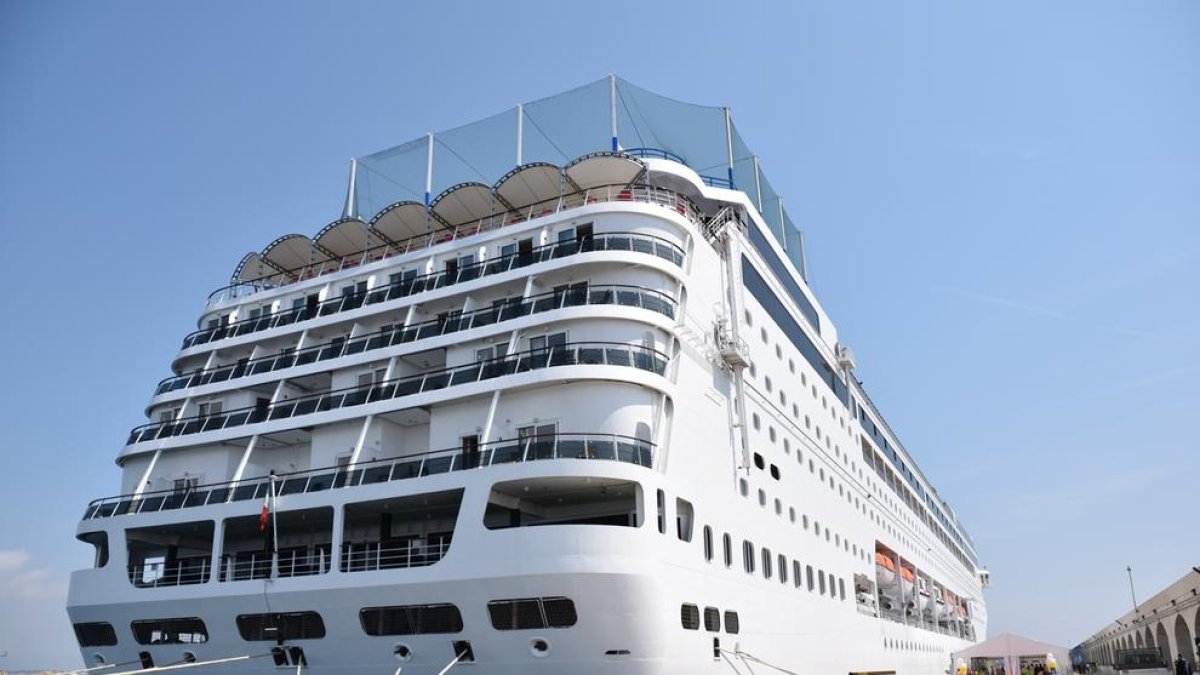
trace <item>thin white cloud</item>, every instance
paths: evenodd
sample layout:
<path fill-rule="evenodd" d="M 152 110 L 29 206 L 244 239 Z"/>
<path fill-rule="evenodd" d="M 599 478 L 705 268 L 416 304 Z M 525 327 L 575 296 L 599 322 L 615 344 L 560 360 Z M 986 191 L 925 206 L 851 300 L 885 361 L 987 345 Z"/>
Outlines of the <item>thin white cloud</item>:
<path fill-rule="evenodd" d="M 1151 337 L 1152 333 L 1140 330 L 1108 325 L 1095 324 L 1050 307 L 1015 301 L 1010 299 L 951 288 L 946 289 L 958 296 L 979 301 L 1012 310 L 1032 315 L 1089 326 L 1094 329 L 1131 337 Z"/>
<path fill-rule="evenodd" d="M 65 604 L 66 584 L 64 580 L 55 578 L 54 572 L 47 569 L 31 566 L 29 552 L 19 550 L 0 550 L 0 602 L 5 603 L 21 600 L 37 600 L 60 601 Z"/>

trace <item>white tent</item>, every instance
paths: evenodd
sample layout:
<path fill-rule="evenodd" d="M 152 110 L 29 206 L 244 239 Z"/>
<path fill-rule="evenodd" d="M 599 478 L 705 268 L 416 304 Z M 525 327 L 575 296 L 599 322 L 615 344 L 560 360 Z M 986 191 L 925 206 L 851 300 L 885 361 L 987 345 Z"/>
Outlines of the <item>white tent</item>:
<path fill-rule="evenodd" d="M 1004 633 L 966 649 L 952 654 L 952 662 L 957 666 L 959 659 L 963 660 L 970 669 L 972 658 L 1003 660 L 1006 675 L 1019 675 L 1023 656 L 1028 661 L 1037 661 L 1047 665 L 1047 655 L 1052 655 L 1057 663 L 1057 671 L 1064 674 L 1070 667 L 1069 650 L 1064 647 L 1036 641 L 1008 633 Z"/>

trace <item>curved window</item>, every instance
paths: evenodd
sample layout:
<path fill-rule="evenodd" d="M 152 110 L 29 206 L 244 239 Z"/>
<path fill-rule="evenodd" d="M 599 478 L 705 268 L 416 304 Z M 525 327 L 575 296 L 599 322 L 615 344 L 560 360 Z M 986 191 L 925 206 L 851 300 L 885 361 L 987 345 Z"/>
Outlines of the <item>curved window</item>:
<path fill-rule="evenodd" d="M 208 642 L 208 633 L 205 623 L 198 617 L 188 617 L 132 621 L 131 628 L 137 642 L 142 645 L 159 644 L 196 644 Z"/>
<path fill-rule="evenodd" d="M 734 634 L 738 634 L 740 629 L 739 617 L 737 612 L 727 610 L 724 614 L 724 619 L 727 633 Z"/>
<path fill-rule="evenodd" d="M 325 626 L 322 618 L 318 613 L 310 611 L 301 612 L 254 614 L 244 614 L 236 617 L 237 626 L 242 639 L 248 641 L 272 641 L 296 639 L 317 639 L 325 637 Z"/>
<path fill-rule="evenodd" d="M 463 630 L 463 621 L 459 609 L 454 604 L 444 603 L 438 604 L 374 607 L 363 608 L 359 614 L 360 623 L 364 632 L 370 636 L 435 634 L 458 633 Z"/>
<path fill-rule="evenodd" d="M 720 611 L 714 607 L 706 607 L 704 610 L 704 620 L 705 630 L 711 632 L 719 632 L 721 620 Z"/>
<path fill-rule="evenodd" d="M 111 646 L 117 645 L 118 641 L 113 626 L 107 622 L 74 623 L 73 627 L 80 647 L 88 647 Z"/>
<path fill-rule="evenodd" d="M 698 630 L 700 625 L 700 616 L 698 607 L 694 604 L 686 603 L 681 606 L 681 623 L 683 628 L 689 630 Z"/>
<path fill-rule="evenodd" d="M 577 614 L 573 601 L 565 597 L 545 597 L 498 600 L 489 602 L 487 607 L 493 628 L 500 630 L 567 628 L 575 625 L 577 621 Z"/>

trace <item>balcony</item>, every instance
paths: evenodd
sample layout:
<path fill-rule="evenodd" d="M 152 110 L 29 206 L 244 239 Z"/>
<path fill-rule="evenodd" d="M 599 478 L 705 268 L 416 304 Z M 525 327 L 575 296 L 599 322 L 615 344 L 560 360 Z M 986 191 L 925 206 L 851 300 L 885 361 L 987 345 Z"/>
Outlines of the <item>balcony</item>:
<path fill-rule="evenodd" d="M 533 349 L 499 358 L 353 387 L 302 396 L 266 405 L 234 409 L 222 414 L 195 416 L 168 421 L 153 422 L 133 428 L 127 440 L 128 444 L 231 428 L 373 403 L 539 369 L 575 365 L 595 365 L 631 367 L 661 375 L 665 373 L 668 356 L 652 348 L 612 342 L 578 342 Z"/>
<path fill-rule="evenodd" d="M 495 466 L 556 459 L 616 461 L 648 468 L 653 467 L 654 443 L 627 436 L 596 433 L 557 433 L 480 444 L 478 451 L 466 451 L 458 447 L 397 458 L 358 463 L 355 467 L 324 467 L 275 476 L 276 495 L 306 494 Z M 165 491 L 123 495 L 95 500 L 88 505 L 83 521 L 130 514 L 149 513 L 244 501 L 261 503 L 270 491 L 271 477 L 265 476 L 235 482 L 231 481 L 198 486 L 185 491 Z"/>
<path fill-rule="evenodd" d="M 337 340 L 295 351 L 164 379 L 156 387 L 155 396 L 182 389 L 222 382 L 246 376 L 278 371 L 288 368 L 408 343 L 423 339 L 491 325 L 516 318 L 569 307 L 596 305 L 618 305 L 647 309 L 674 319 L 676 304 L 674 299 L 661 292 L 634 286 L 616 285 L 589 286 L 585 281 L 568 287 L 523 299 L 516 298 L 480 310 L 372 333 L 345 340 Z"/>
<path fill-rule="evenodd" d="M 387 301 L 408 297 L 424 291 L 440 288 L 533 265 L 538 263 L 584 253 L 600 251 L 628 251 L 653 255 L 682 267 L 684 253 L 679 246 L 657 236 L 632 233 L 599 233 L 584 238 L 554 243 L 449 270 L 398 280 L 388 285 L 366 292 L 331 298 L 315 305 L 281 310 L 270 314 L 192 332 L 184 338 L 183 349 L 226 338 L 249 334 Z"/>
<path fill-rule="evenodd" d="M 206 304 L 210 307 L 218 303 L 242 299 L 264 291 L 390 258 L 518 224 L 532 219 L 598 203 L 621 202 L 659 205 L 684 216 L 698 227 L 703 223 L 693 203 L 686 197 L 670 190 L 644 185 L 610 185 L 596 187 L 540 201 L 522 208 L 495 214 L 451 228 L 414 236 L 407 239 L 369 248 L 338 258 L 326 260 L 297 269 L 284 271 L 262 278 L 230 284 L 211 293 Z"/>

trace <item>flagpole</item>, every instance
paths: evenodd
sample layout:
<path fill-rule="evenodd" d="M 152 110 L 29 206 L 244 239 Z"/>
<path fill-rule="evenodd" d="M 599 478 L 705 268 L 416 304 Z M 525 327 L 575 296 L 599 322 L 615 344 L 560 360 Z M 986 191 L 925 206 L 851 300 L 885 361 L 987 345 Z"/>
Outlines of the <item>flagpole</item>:
<path fill-rule="evenodd" d="M 272 531 L 272 568 L 277 564 L 278 554 L 278 539 L 277 516 L 276 491 L 275 485 L 276 479 L 274 472 L 270 473 L 270 501 L 269 516 L 271 521 Z"/>

